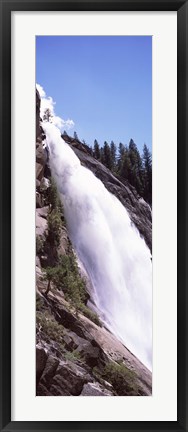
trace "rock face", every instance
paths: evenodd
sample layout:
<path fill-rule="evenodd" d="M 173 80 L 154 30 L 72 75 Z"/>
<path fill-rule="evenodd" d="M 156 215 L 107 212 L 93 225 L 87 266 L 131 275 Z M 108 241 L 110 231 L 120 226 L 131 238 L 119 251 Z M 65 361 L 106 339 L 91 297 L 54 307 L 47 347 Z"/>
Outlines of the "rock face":
<path fill-rule="evenodd" d="M 98 382 L 94 381 L 93 376 L 83 367 L 69 360 L 64 361 L 56 358 L 51 355 L 47 355 L 45 349 L 37 345 L 36 353 L 37 363 L 37 395 L 56 396 L 95 396 L 113 396 L 113 392 L 106 389 Z"/>
<path fill-rule="evenodd" d="M 105 365 L 111 362 L 114 364 L 125 364 L 128 369 L 135 374 L 134 378 L 137 388 L 135 395 L 151 395 L 151 374 L 144 365 L 129 352 L 110 332 L 103 328 L 97 326 L 81 314 L 76 315 L 64 299 L 61 293 L 57 294 L 56 291 L 50 292 L 48 298 L 44 297 L 45 282 L 40 282 L 38 285 L 41 298 L 44 300 L 44 311 L 50 310 L 50 314 L 54 316 L 58 323 L 61 330 L 61 340 L 54 341 L 54 335 L 49 334 L 45 334 L 44 330 L 37 326 L 36 370 L 37 395 L 56 396 L 60 395 L 89 396 L 115 396 L 118 394 L 109 381 L 100 377 L 96 371 L 104 371 Z"/>
<path fill-rule="evenodd" d="M 38 91 L 36 88 L 36 140 L 39 137 L 40 133 L 40 96 Z"/>
<path fill-rule="evenodd" d="M 37 208 L 36 211 L 36 235 L 38 235 L 43 236 L 45 232 L 47 229 L 47 216 L 48 208 L 46 207 L 42 207 L 44 208 Z"/>
<path fill-rule="evenodd" d="M 127 210 L 132 221 L 135 225 L 144 239 L 151 252 L 152 249 L 152 218 L 150 206 L 141 198 L 133 187 L 125 180 L 119 179 L 113 175 L 111 171 L 108 169 L 101 163 L 90 155 L 86 145 L 83 145 L 80 141 L 71 139 L 68 135 L 62 135 L 63 139 L 69 144 L 83 165 L 92 171 L 103 183 L 108 190 L 118 198 Z"/>
<path fill-rule="evenodd" d="M 49 265 L 48 260 L 50 253 L 50 244 L 48 244 L 48 252 L 43 248 L 48 234 L 48 216 L 53 209 L 48 196 L 50 185 L 50 170 L 48 164 L 48 155 L 45 149 L 45 138 L 43 130 L 40 124 L 40 97 L 37 91 L 36 96 L 36 230 L 37 237 L 36 278 L 36 377 L 36 394 L 40 396 L 86 396 L 151 395 L 152 380 L 150 371 L 119 341 L 95 319 L 83 309 L 76 309 L 71 300 L 66 298 L 65 294 L 52 280 L 50 290 L 47 294 L 48 280 L 44 278 L 45 268 Z M 127 209 L 132 220 L 151 249 L 151 211 L 149 207 L 130 185 L 118 179 L 105 167 L 98 161 L 93 158 L 89 153 L 88 147 L 77 140 L 66 135 L 62 137 L 67 141 L 79 158 L 82 164 L 91 170 L 104 184 L 109 191 L 116 195 Z M 58 229 L 59 240 L 56 247 L 57 257 L 70 258 L 74 253 L 62 215 L 61 225 Z M 84 281 L 86 279 L 83 270 L 80 266 L 80 275 Z M 88 280 L 86 284 L 89 299 L 90 290 Z M 119 374 L 114 382 L 114 369 Z M 122 382 L 127 383 L 127 390 L 121 386 Z M 109 365 L 112 370 L 109 374 Z"/>
<path fill-rule="evenodd" d="M 113 393 L 103 387 L 98 383 L 97 382 L 93 383 L 89 382 L 90 383 L 84 384 L 81 394 L 81 396 L 112 396 L 113 394 Z"/>
<path fill-rule="evenodd" d="M 36 206 L 41 208 L 44 204 L 41 195 L 40 191 L 41 181 L 43 180 L 44 176 L 44 170 L 46 165 L 47 159 L 47 154 L 44 148 L 43 140 L 45 136 L 43 131 L 40 125 L 40 96 L 38 90 L 36 90 Z"/>

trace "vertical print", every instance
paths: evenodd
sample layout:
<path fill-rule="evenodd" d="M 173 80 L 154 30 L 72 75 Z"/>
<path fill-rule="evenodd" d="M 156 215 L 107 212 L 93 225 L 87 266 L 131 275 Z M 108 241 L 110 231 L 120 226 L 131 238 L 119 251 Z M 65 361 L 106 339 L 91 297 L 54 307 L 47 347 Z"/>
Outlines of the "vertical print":
<path fill-rule="evenodd" d="M 36 40 L 36 396 L 150 396 L 152 392 L 152 36 L 38 36 Z"/>

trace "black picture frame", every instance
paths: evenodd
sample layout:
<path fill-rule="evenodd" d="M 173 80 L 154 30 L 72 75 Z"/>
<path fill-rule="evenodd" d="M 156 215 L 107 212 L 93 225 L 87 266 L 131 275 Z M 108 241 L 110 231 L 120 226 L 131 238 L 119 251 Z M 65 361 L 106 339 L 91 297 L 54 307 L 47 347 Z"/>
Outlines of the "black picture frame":
<path fill-rule="evenodd" d="M 188 366 L 187 337 L 188 311 L 187 302 L 188 296 L 186 292 L 188 279 L 188 272 L 186 268 L 188 241 L 188 199 L 187 194 L 188 190 L 187 183 L 188 161 L 188 66 L 188 1 L 172 0 L 144 0 L 123 0 L 83 1 L 43 0 L 39 1 L 35 0 L 29 1 L 25 0 L 19 1 L 0 0 L 1 58 L 0 94 L 3 95 L 0 99 L 1 138 L 0 143 L 0 171 L 1 175 L 0 188 L 0 236 L 1 240 L 0 255 L 0 273 L 1 277 L 0 298 L 0 310 L 1 314 L 0 329 L 0 344 L 0 431 L 55 431 L 59 430 L 80 431 L 85 430 L 96 431 L 109 430 L 160 431 L 188 431 Z M 177 394 L 178 414 L 176 422 L 169 421 L 145 422 L 134 421 L 130 422 L 51 422 L 21 421 L 11 422 L 11 130 L 10 126 L 11 114 L 11 11 L 61 11 L 63 10 L 86 11 L 123 11 L 127 10 L 138 11 L 177 11 L 178 27 L 178 139 L 178 265 L 177 295 L 178 331 L 178 389 Z M 168 392 L 165 399 L 168 405 Z"/>

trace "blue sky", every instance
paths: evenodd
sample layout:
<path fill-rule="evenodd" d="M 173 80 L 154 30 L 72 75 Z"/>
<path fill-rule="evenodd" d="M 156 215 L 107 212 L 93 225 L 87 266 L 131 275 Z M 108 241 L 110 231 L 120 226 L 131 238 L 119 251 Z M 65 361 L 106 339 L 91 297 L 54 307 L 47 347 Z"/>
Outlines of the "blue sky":
<path fill-rule="evenodd" d="M 110 143 L 112 139 L 118 145 L 120 141 L 127 145 L 130 139 L 133 139 L 141 152 L 145 142 L 151 150 L 152 142 L 152 37 L 147 36 L 39 36 L 36 39 L 36 80 L 44 89 L 47 96 L 51 96 L 56 103 L 54 107 L 56 115 L 65 119 L 72 119 L 75 125 L 67 131 L 71 136 L 76 131 L 80 140 L 84 139 L 90 146 L 95 138 L 102 146 L 105 140 Z"/>

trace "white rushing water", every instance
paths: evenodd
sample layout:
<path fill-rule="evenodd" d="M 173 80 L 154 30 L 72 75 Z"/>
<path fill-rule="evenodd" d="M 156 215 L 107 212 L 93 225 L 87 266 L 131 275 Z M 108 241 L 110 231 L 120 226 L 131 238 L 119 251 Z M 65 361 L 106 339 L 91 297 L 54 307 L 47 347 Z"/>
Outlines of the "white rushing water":
<path fill-rule="evenodd" d="M 76 155 L 60 136 L 60 131 L 53 125 L 49 123 L 42 123 L 46 134 L 46 138 L 50 151 L 50 163 L 52 174 L 55 179 L 64 207 L 65 216 L 70 237 L 79 257 L 83 264 L 91 280 L 93 288 L 93 298 L 101 318 L 111 332 L 115 334 L 131 352 L 137 356 L 151 371 L 152 365 L 152 267 L 149 250 L 136 228 L 131 223 L 129 216 L 125 208 L 115 196 L 108 192 L 101 181 L 95 177 L 91 171 L 82 166 Z"/>

